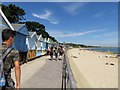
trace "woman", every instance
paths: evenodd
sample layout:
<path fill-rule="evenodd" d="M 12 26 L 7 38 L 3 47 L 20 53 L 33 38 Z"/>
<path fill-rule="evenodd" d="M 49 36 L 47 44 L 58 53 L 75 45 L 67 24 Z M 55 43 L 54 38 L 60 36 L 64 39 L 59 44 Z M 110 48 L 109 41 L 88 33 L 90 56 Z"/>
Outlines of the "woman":
<path fill-rule="evenodd" d="M 51 47 L 50 52 L 50 56 L 53 61 L 53 56 L 54 52 L 53 47 Z"/>

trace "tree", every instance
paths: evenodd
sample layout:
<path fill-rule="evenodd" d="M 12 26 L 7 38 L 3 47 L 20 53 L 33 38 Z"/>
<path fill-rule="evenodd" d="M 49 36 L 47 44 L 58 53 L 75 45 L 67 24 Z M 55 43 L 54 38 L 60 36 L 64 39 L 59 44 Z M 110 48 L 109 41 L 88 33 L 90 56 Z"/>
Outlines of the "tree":
<path fill-rule="evenodd" d="M 44 25 L 37 22 L 28 21 L 27 20 L 26 25 L 29 31 L 36 31 L 41 30 L 45 31 L 45 26 Z"/>
<path fill-rule="evenodd" d="M 43 34 L 42 35 L 42 37 L 45 38 L 49 38 L 49 36 L 48 32 L 45 31 L 45 26 L 42 24 L 41 24 L 38 22 L 27 21 L 26 24 L 27 27 L 29 31 L 36 31 L 37 35 Z"/>
<path fill-rule="evenodd" d="M 19 7 L 14 5 L 15 4 L 10 4 L 7 6 L 6 6 L 2 4 L 2 10 L 9 21 L 11 23 L 17 23 L 21 20 L 25 20 L 25 18 L 23 17 L 26 13 L 25 12 L 22 8 Z"/>
<path fill-rule="evenodd" d="M 49 38 L 49 36 L 48 32 L 47 32 L 44 30 L 40 30 L 36 31 L 38 35 L 41 35 L 42 33 L 42 37 L 45 38 Z"/>
<path fill-rule="evenodd" d="M 15 4 L 10 4 L 7 6 L 6 6 L 2 4 L 2 10 L 9 21 L 11 23 L 12 23 L 26 24 L 26 25 L 29 31 L 37 31 L 35 32 L 39 35 L 42 34 L 42 37 L 45 38 L 51 38 L 51 40 L 57 42 L 57 39 L 56 41 L 55 37 L 50 36 L 48 33 L 48 32 L 45 31 L 45 26 L 44 25 L 39 23 L 40 22 L 25 21 L 27 22 L 21 22 L 21 20 L 25 20 L 25 18 L 23 17 L 26 13 L 23 9 L 19 7 L 14 5 Z"/>
<path fill-rule="evenodd" d="M 54 38 L 56 37 L 49 36 L 50 39 L 54 42 L 59 42 Z"/>

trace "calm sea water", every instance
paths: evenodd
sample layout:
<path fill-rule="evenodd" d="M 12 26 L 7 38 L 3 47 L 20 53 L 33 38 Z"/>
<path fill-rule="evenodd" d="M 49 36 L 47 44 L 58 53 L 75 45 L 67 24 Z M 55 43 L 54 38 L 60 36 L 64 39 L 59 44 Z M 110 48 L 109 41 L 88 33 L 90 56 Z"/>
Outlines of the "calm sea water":
<path fill-rule="evenodd" d="M 93 50 L 103 52 L 111 52 L 116 54 L 120 54 L 120 48 L 116 47 L 104 47 L 100 48 L 90 48 L 90 50 Z"/>

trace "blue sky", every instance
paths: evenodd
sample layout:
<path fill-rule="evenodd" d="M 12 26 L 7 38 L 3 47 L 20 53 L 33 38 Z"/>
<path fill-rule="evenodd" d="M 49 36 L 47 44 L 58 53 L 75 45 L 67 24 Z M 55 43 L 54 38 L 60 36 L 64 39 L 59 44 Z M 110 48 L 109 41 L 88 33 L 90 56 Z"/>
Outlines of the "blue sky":
<path fill-rule="evenodd" d="M 27 21 L 36 21 L 46 26 L 46 30 L 49 34 L 53 36 L 60 42 L 70 42 L 80 44 L 91 45 L 110 46 L 117 46 L 118 44 L 118 7 L 117 2 L 74 2 L 31 2 L 15 2 L 7 3 L 9 2 L 3 4 L 7 5 L 12 3 L 13 4 L 22 8 L 26 11 L 26 13 L 25 17 Z"/>

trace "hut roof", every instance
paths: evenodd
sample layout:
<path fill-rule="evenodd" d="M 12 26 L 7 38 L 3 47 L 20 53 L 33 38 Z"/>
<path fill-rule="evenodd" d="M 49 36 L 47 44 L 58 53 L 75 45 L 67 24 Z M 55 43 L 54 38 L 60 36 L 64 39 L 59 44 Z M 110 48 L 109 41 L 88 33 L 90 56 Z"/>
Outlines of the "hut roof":
<path fill-rule="evenodd" d="M 13 27 L 16 32 L 20 27 L 24 25 L 25 24 L 11 24 Z"/>
<path fill-rule="evenodd" d="M 28 29 L 27 28 L 25 24 L 12 24 L 12 25 L 15 30 L 16 31 L 24 35 L 29 35 Z"/>
<path fill-rule="evenodd" d="M 36 32 L 29 32 L 29 34 L 31 38 L 35 35 L 38 40 L 38 36 Z"/>

